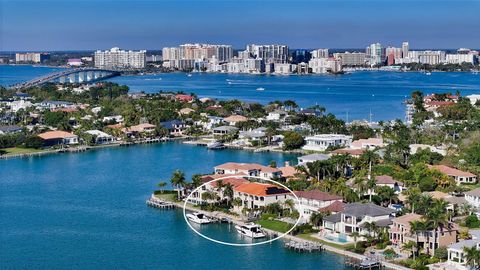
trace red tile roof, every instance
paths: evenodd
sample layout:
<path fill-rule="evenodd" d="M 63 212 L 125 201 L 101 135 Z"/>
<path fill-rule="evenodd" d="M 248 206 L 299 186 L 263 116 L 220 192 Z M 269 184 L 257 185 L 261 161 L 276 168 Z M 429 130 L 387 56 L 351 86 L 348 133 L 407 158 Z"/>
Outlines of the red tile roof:
<path fill-rule="evenodd" d="M 340 201 L 336 201 L 329 205 L 329 206 L 318 209 L 319 212 L 326 212 L 337 213 L 343 211 L 345 208 L 345 203 L 344 203 Z"/>
<path fill-rule="evenodd" d="M 289 191 L 283 188 L 273 185 L 269 184 L 255 183 L 246 183 L 234 188 L 235 191 L 245 193 L 250 195 L 259 196 L 268 196 L 280 194 L 284 194 L 289 193 Z"/>
<path fill-rule="evenodd" d="M 223 185 L 229 184 L 234 188 L 239 186 L 243 184 L 249 183 L 250 182 L 242 178 L 225 178 L 213 182 L 209 184 L 213 187 L 217 187 L 218 183 L 218 181 L 222 181 Z"/>
<path fill-rule="evenodd" d="M 278 169 L 282 172 L 282 176 L 285 177 L 293 177 L 297 172 L 295 167 L 291 166 L 288 166 L 284 167 L 279 167 Z"/>
<path fill-rule="evenodd" d="M 44 133 L 38 134 L 39 137 L 45 140 L 54 139 L 63 139 L 67 138 L 76 137 L 76 135 L 68 132 L 62 131 L 49 131 Z"/>
<path fill-rule="evenodd" d="M 312 199 L 313 200 L 323 201 L 342 200 L 342 197 L 337 195 L 333 195 L 319 190 L 311 190 L 309 191 L 294 191 L 295 195 L 296 195 L 300 198 Z"/>
<path fill-rule="evenodd" d="M 429 167 L 437 170 L 444 174 L 451 176 L 469 177 L 473 177 L 477 176 L 469 172 L 463 171 L 450 167 L 443 165 L 432 165 L 434 166 L 429 166 Z"/>
<path fill-rule="evenodd" d="M 242 163 L 228 162 L 223 164 L 222 164 L 215 167 L 216 169 L 231 170 L 247 170 L 245 171 L 258 170 L 264 172 L 272 173 L 281 172 L 281 170 L 267 166 L 265 166 L 260 164 L 252 163 Z"/>

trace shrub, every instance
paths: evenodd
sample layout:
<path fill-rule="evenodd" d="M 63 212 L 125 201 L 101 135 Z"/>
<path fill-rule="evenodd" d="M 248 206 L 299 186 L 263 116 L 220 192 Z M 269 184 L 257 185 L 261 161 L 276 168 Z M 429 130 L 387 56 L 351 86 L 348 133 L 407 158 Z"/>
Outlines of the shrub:
<path fill-rule="evenodd" d="M 480 227 L 480 221 L 476 215 L 470 215 L 465 219 L 465 223 L 466 227 L 471 228 L 476 228 Z"/>
<path fill-rule="evenodd" d="M 434 255 L 434 257 L 438 259 L 444 260 L 448 258 L 448 252 L 446 247 L 439 247 L 435 250 Z"/>

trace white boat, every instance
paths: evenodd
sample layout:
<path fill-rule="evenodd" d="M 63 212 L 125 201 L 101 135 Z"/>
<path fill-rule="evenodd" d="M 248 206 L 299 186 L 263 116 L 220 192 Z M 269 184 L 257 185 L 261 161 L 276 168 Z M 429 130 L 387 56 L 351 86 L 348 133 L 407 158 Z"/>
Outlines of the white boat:
<path fill-rule="evenodd" d="M 234 226 L 239 234 L 252 238 L 254 238 L 254 239 L 266 237 L 266 235 L 261 228 L 261 226 L 253 223 L 249 223 L 241 226 L 239 225 Z"/>
<path fill-rule="evenodd" d="M 225 147 L 223 143 L 217 141 L 213 141 L 213 142 L 207 144 L 207 148 L 210 149 L 221 149 Z"/>
<path fill-rule="evenodd" d="M 263 91 L 266 89 L 262 87 L 260 87 L 255 90 L 259 91 Z"/>
<path fill-rule="evenodd" d="M 431 75 L 433 73 L 429 72 L 424 73 L 427 75 Z"/>
<path fill-rule="evenodd" d="M 211 220 L 207 218 L 204 214 L 196 212 L 190 214 L 186 214 L 186 217 L 191 221 L 198 224 L 206 224 L 211 223 Z"/>

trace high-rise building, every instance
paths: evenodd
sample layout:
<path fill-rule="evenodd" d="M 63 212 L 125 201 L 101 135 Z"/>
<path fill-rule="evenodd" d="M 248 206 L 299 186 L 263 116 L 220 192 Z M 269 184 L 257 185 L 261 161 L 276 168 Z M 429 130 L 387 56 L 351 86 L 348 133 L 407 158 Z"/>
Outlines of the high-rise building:
<path fill-rule="evenodd" d="M 337 73 L 342 71 L 342 63 L 340 59 L 330 58 L 313 58 L 309 61 L 308 66 L 311 70 L 311 72 L 316 74 L 333 73 Z"/>
<path fill-rule="evenodd" d="M 308 63 L 308 62 L 312 57 L 311 58 L 311 53 L 307 50 L 301 49 L 297 49 L 299 50 L 295 50 L 292 54 L 292 57 L 291 62 L 295 64 L 302 63 Z"/>
<path fill-rule="evenodd" d="M 409 47 L 409 42 L 403 42 L 402 45 L 402 58 L 404 58 L 408 57 Z"/>
<path fill-rule="evenodd" d="M 337 59 L 341 60 L 342 66 L 364 66 L 366 62 L 366 53 L 356 52 L 345 52 L 343 53 L 334 53 L 333 55 L 335 59 Z"/>
<path fill-rule="evenodd" d="M 329 56 L 329 50 L 327 49 L 319 49 L 311 51 L 312 58 L 328 58 Z"/>
<path fill-rule="evenodd" d="M 47 60 L 50 59 L 50 54 L 48 53 L 16 53 L 15 57 L 16 63 L 42 63 Z"/>
<path fill-rule="evenodd" d="M 366 50 L 366 53 L 369 60 L 370 65 L 374 66 L 375 65 L 379 65 L 383 63 L 385 58 L 385 53 L 383 48 L 381 44 L 379 43 L 373 43 L 375 44 L 371 44 Z"/>
<path fill-rule="evenodd" d="M 247 50 L 251 57 L 264 59 L 265 63 L 288 63 L 288 57 L 289 51 L 288 46 L 284 45 L 260 45 L 250 44 L 252 45 L 247 45 L 246 52 Z"/>
<path fill-rule="evenodd" d="M 385 50 L 385 54 L 387 59 L 387 65 L 393 65 L 397 62 L 394 61 L 397 59 L 401 59 L 402 57 L 402 48 L 391 47 L 387 47 Z"/>
<path fill-rule="evenodd" d="M 117 47 L 112 48 L 112 49 L 104 51 L 99 50 L 95 52 L 94 57 L 95 67 L 99 68 L 114 69 L 138 69 L 145 68 L 146 64 L 146 50 L 135 51 L 129 50 L 130 51 L 122 50 Z"/>

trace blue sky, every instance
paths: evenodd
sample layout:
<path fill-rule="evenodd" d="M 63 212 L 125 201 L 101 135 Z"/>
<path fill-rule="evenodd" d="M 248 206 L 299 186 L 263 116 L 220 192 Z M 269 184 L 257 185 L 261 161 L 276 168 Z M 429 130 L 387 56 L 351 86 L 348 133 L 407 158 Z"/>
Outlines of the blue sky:
<path fill-rule="evenodd" d="M 0 50 L 73 50 L 104 49 L 116 46 L 128 49 L 157 49 L 189 42 L 197 42 L 230 44 L 237 48 L 243 48 L 246 43 L 284 43 L 293 48 L 363 48 L 372 42 L 400 46 L 402 41 L 409 40 L 412 48 L 437 48 L 480 47 L 480 15 L 480 0 L 295 0 L 195 0 L 157 0 L 118 0 L 114 1 L 100 0 L 0 0 Z"/>

